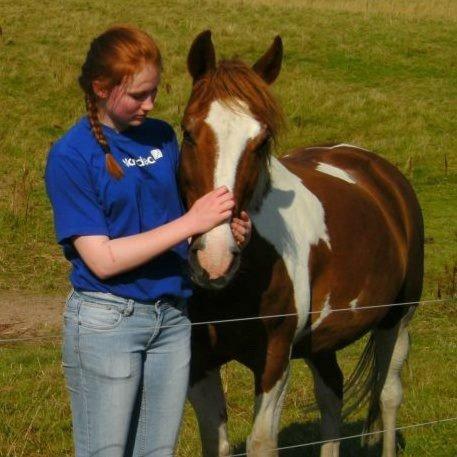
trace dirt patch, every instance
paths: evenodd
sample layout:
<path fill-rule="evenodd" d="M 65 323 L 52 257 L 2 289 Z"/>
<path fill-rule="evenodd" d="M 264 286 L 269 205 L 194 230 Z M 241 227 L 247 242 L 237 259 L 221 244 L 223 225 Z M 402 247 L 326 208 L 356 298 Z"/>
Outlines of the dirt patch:
<path fill-rule="evenodd" d="M 60 333 L 61 329 L 62 316 L 66 295 L 44 295 L 28 294 L 13 292 L 0 292 L 0 339 L 11 338 L 43 336 Z"/>

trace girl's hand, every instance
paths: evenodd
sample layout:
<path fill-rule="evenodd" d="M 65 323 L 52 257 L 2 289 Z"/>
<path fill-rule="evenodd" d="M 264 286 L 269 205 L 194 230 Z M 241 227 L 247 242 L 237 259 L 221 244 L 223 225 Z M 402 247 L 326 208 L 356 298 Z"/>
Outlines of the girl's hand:
<path fill-rule="evenodd" d="M 228 189 L 226 186 L 222 186 L 206 194 L 195 202 L 187 213 L 186 216 L 189 222 L 193 236 L 194 235 L 207 232 L 216 226 L 229 219 L 232 215 L 232 211 L 235 205 L 233 194 Z"/>
<path fill-rule="evenodd" d="M 252 231 L 252 223 L 248 215 L 245 211 L 241 211 L 240 218 L 233 218 L 231 223 L 231 227 L 234 238 L 237 243 L 238 247 L 242 249 L 247 245 L 250 239 Z"/>

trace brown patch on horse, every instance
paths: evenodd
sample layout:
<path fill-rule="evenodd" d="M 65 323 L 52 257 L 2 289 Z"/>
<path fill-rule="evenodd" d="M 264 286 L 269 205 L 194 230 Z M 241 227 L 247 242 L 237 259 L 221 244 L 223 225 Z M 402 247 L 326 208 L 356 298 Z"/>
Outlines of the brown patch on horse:
<path fill-rule="evenodd" d="M 261 237 L 254 228 L 251 240 L 244 253 L 239 271 L 231 283 L 221 291 L 213 291 L 197 288 L 189 303 L 190 317 L 193 322 L 261 316 L 266 318 L 226 323 L 212 324 L 192 327 L 193 356 L 196 363 L 191 378 L 191 385 L 204 375 L 204 369 L 210 369 L 230 360 L 236 360 L 253 370 L 256 381 L 256 394 L 269 391 L 281 377 L 288 364 L 289 354 L 298 320 L 294 300 L 294 290 L 285 265 L 273 246 Z M 290 314 L 292 316 L 271 318 L 267 316 Z"/>
<path fill-rule="evenodd" d="M 253 140 L 249 141 L 238 165 L 234 189 L 234 194 L 236 197 L 236 205 L 234 213 L 239 214 L 242 209 L 257 207 L 261 202 L 261 200 L 269 188 L 270 182 L 268 166 L 269 165 L 270 147 L 268 132 L 264 131 L 257 137 Z M 256 197 L 256 202 L 252 201 L 255 192 L 259 194 Z"/>
<path fill-rule="evenodd" d="M 197 199 L 214 189 L 214 174 L 209 172 L 215 168 L 216 158 L 216 138 L 211 128 L 204 123 L 200 123 L 191 130 L 186 130 L 181 148 L 181 157 L 179 175 L 180 187 L 182 194 L 186 201 L 187 206 L 189 209 Z M 199 150 L 204 150 L 206 154 L 199 154 Z M 199 166 L 194 165 L 199 162 Z"/>

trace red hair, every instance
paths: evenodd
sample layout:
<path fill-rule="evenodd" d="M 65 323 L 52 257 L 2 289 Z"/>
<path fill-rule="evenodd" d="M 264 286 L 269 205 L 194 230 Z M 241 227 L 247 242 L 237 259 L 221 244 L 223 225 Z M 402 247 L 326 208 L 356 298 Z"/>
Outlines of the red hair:
<path fill-rule="evenodd" d="M 120 25 L 111 27 L 92 41 L 80 74 L 78 81 L 85 94 L 87 112 L 93 134 L 104 151 L 107 169 L 111 176 L 117 179 L 123 178 L 124 172 L 113 156 L 106 138 L 102 130 L 98 115 L 96 94 L 93 89 L 93 82 L 98 81 L 105 89 L 110 90 L 143 69 L 146 64 L 152 64 L 160 71 L 162 67 L 162 61 L 160 51 L 152 38 L 145 32 L 135 27 L 126 25 Z"/>

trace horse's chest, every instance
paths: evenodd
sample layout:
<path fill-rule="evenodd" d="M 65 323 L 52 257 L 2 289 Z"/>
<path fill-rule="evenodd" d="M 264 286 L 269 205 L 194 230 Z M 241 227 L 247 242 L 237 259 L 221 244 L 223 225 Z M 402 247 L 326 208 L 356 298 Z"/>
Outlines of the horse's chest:
<path fill-rule="evenodd" d="M 292 286 L 294 304 L 298 317 L 296 336 L 300 334 L 307 322 L 310 308 L 310 278 L 309 263 L 311 247 L 322 240 L 330 246 L 325 220 L 323 206 L 316 196 L 303 185 L 300 179 L 289 171 L 277 160 L 273 159 L 271 165 L 271 176 L 272 188 L 265 198 L 259 212 L 252 214 L 252 221 L 259 234 L 276 252 L 278 257 L 282 260 L 288 279 Z"/>

